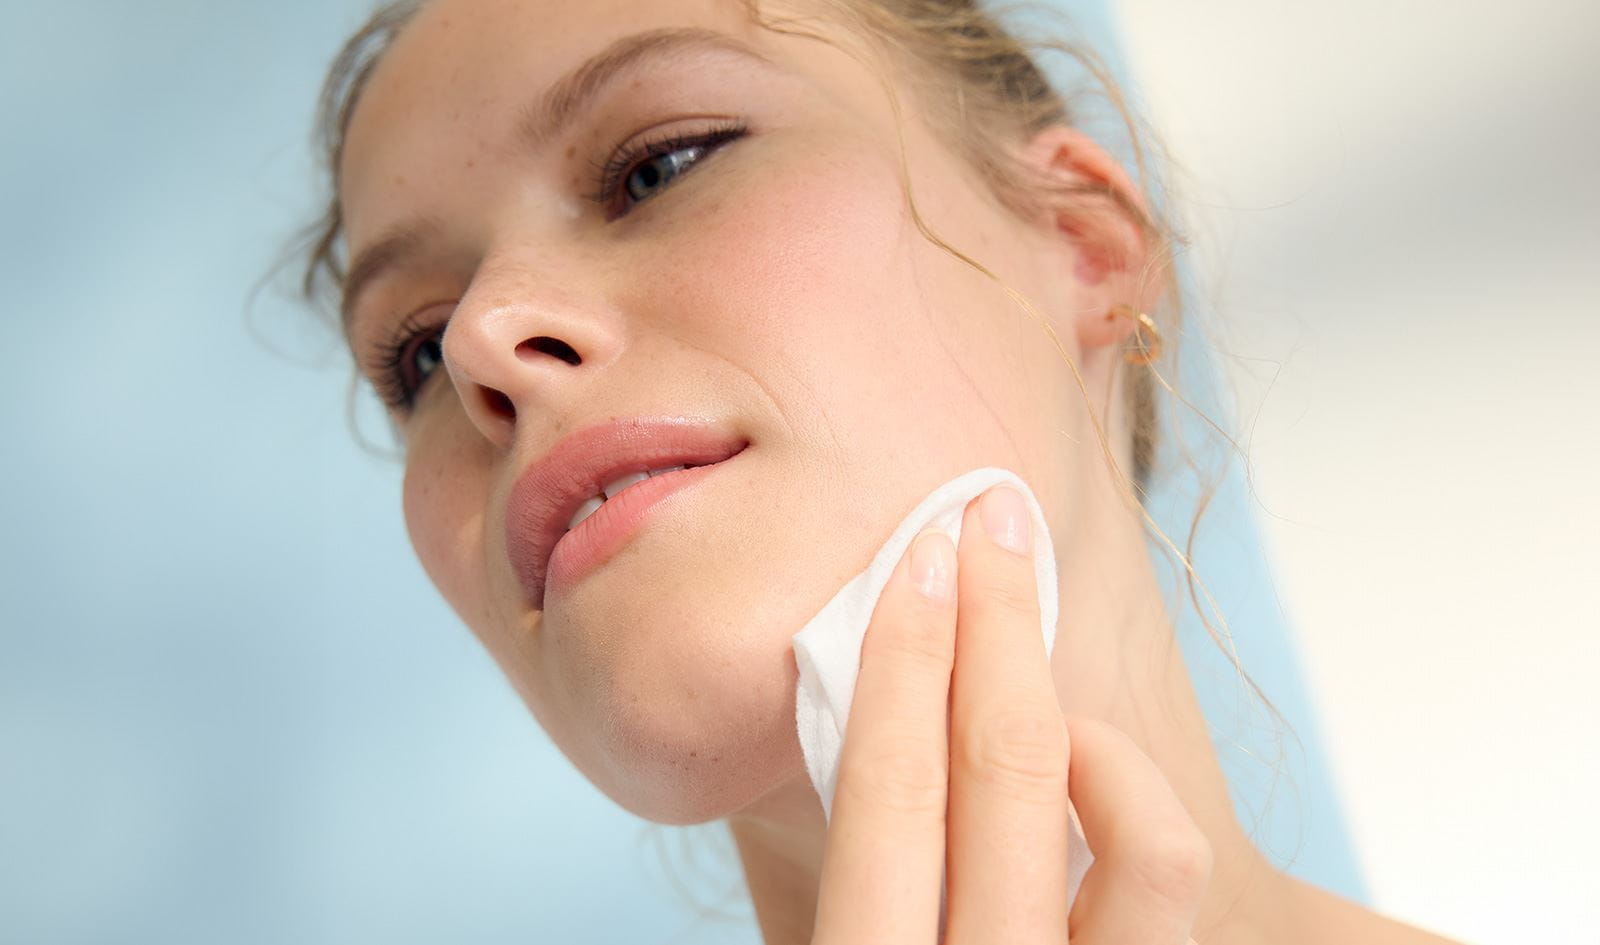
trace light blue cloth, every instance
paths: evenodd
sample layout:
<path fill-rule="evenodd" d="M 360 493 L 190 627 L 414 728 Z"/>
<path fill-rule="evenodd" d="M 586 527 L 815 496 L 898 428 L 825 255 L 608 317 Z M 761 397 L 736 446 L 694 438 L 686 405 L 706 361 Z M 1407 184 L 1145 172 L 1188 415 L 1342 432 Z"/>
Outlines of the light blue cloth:
<path fill-rule="evenodd" d="M 0 43 L 0 276 L 8 352 L 0 515 L 0 941 L 31 943 L 292 943 L 757 942 L 753 922 L 696 922 L 668 875 L 700 889 L 737 878 L 711 853 L 662 865 L 646 838 L 664 833 L 620 811 L 570 767 L 430 585 L 411 554 L 401 518 L 397 467 L 358 453 L 344 424 L 345 357 L 294 304 L 269 291 L 246 313 L 246 294 L 293 225 L 311 215 L 305 137 L 319 80 L 341 39 L 362 19 L 366 3 L 289 0 L 268 4 L 67 1 L 8 5 Z M 1227 490 L 1197 557 L 1234 624 L 1243 661 L 1291 717 L 1309 750 L 1295 762 L 1304 809 L 1282 790 L 1264 831 L 1270 846 L 1293 850 L 1297 822 L 1306 829 L 1294 871 L 1345 893 L 1359 892 L 1288 636 L 1266 590 L 1252 522 Z M 1215 648 L 1188 624 L 1182 634 L 1214 719 L 1232 711 L 1232 671 L 1211 685 Z M 1161 514 L 1170 535 L 1182 536 L 1183 513 Z M 367 412 L 362 429 L 381 440 L 382 420 Z M 1236 780 L 1255 796 L 1249 760 Z"/>

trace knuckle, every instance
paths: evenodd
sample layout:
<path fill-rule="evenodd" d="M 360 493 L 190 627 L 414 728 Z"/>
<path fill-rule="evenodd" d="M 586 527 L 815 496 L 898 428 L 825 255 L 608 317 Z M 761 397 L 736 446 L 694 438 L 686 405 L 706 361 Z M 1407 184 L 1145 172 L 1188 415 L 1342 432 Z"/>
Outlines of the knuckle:
<path fill-rule="evenodd" d="M 954 656 L 953 635 L 942 632 L 942 627 L 935 623 L 937 616 L 909 615 L 909 619 L 903 618 L 884 622 L 874 626 L 869 634 L 869 646 L 880 653 L 887 664 L 909 668 L 912 672 L 935 674 L 942 672 L 947 676 L 953 667 Z"/>
<path fill-rule="evenodd" d="M 1003 613 L 1029 616 L 1037 618 L 1039 607 L 1037 589 L 1034 585 L 1032 571 L 1016 568 L 1008 570 L 1008 574 L 991 577 L 981 596 L 985 605 Z"/>
<path fill-rule="evenodd" d="M 838 790 L 868 807 L 906 813 L 943 817 L 947 786 L 947 768 L 939 752 L 924 739 L 907 735 L 880 737 L 880 743 L 842 771 Z"/>
<path fill-rule="evenodd" d="M 1134 875 L 1144 889 L 1164 903 L 1176 908 L 1188 908 L 1199 902 L 1211 878 L 1213 866 L 1213 850 L 1202 832 L 1192 823 L 1180 823 L 1151 833 L 1150 839 L 1131 857 L 1130 866 Z"/>
<path fill-rule="evenodd" d="M 1066 795 L 1068 767 L 1065 738 L 1060 717 L 1023 706 L 997 711 L 978 721 L 964 741 L 963 768 L 970 775 L 1016 798 L 1055 802 Z"/>

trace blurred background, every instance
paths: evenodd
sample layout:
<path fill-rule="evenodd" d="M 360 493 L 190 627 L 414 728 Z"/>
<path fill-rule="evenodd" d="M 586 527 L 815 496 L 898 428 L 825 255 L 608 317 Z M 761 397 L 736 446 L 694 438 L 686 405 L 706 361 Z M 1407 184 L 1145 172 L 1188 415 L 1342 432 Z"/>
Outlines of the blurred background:
<path fill-rule="evenodd" d="M 1514 7 L 1477 0 L 1444 3 L 1119 0 L 1118 32 L 1156 123 L 1176 155 L 1209 306 L 1219 313 L 1219 358 L 1235 388 L 1276 581 L 1320 715 L 1338 790 L 1376 907 L 1474 942 L 1600 942 L 1600 821 L 1591 800 L 1600 795 L 1600 615 L 1594 603 L 1600 528 L 1600 379 L 1593 362 L 1600 334 L 1600 4 L 1538 0 Z"/>
<path fill-rule="evenodd" d="M 399 512 L 399 466 L 358 447 L 344 412 L 351 372 L 343 349 L 275 283 L 252 295 L 291 232 L 316 209 L 308 134 L 316 88 L 335 50 L 371 7 L 365 0 L 281 0 L 276 4 L 6 2 L 0 42 L 0 317 L 24 358 L 0 407 L 0 593 L 0 943 L 759 942 L 730 854 L 713 829 L 652 827 L 618 810 L 569 766 L 436 593 L 412 556 Z M 1599 792 L 1600 624 L 1593 601 L 1600 522 L 1600 381 L 1591 362 L 1600 338 L 1600 72 L 1594 64 L 1600 6 L 1535 0 L 1525 4 L 1120 0 L 1063 4 L 1125 79 L 1169 148 L 1174 210 L 1187 220 L 1197 363 L 1189 391 L 1230 415 L 1249 456 L 1209 516 L 1195 560 L 1235 627 L 1244 664 L 1288 713 L 1300 740 L 1275 768 L 1229 753 L 1274 744 L 1233 697 L 1196 622 L 1180 628 L 1242 810 L 1285 868 L 1400 918 L 1473 943 L 1600 942 Z M 1158 520 L 1183 535 L 1185 485 L 1173 482 Z M 386 445 L 381 419 L 367 397 L 357 399 L 357 428 Z"/>

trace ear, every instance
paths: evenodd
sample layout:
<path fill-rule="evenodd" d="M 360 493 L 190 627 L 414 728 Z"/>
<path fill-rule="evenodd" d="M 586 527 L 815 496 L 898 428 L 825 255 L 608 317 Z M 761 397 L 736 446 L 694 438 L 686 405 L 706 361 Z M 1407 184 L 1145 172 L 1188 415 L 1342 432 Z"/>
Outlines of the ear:
<path fill-rule="evenodd" d="M 1161 290 L 1144 277 L 1150 249 L 1140 222 L 1128 206 L 1146 213 L 1145 199 L 1124 170 L 1099 144 L 1077 129 L 1057 123 L 1038 132 L 1023 151 L 1023 161 L 1046 181 L 1083 190 L 1084 196 L 1063 206 L 1053 201 L 1042 208 L 1053 236 L 1058 237 L 1064 273 L 1078 283 L 1074 295 L 1082 301 L 1073 314 L 1075 335 L 1086 356 L 1092 350 L 1121 345 L 1136 329 L 1134 320 L 1112 314 L 1113 305 L 1128 304 L 1142 311 Z"/>

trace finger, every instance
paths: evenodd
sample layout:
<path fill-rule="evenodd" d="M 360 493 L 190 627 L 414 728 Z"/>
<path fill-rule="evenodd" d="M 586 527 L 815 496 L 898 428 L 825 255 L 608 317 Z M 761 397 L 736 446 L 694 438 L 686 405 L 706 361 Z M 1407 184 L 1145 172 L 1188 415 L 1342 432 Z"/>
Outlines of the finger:
<path fill-rule="evenodd" d="M 948 780 L 948 695 L 954 651 L 956 558 L 954 544 L 941 532 L 919 535 L 897 566 L 877 604 L 862 645 L 861 664 L 841 752 L 839 776 L 825 848 L 814 937 L 817 942 L 925 943 L 935 941 L 938 923 Z M 918 589 L 929 579 L 936 586 L 932 597 Z"/>
<path fill-rule="evenodd" d="M 1211 846 L 1153 761 L 1124 733 L 1104 721 L 1074 718 L 1066 720 L 1073 750 L 1068 789 L 1095 857 L 1072 910 L 1070 940 L 1075 945 L 1111 945 L 1132 942 L 1151 945 L 1187 943 L 1212 870 Z"/>
<path fill-rule="evenodd" d="M 950 807 L 948 827 L 949 939 L 955 943 L 1066 941 L 1067 932 L 1068 740 L 1043 645 L 1036 580 L 1032 560 L 1029 512 L 1020 493 L 1005 485 L 988 491 L 965 509 L 960 538 L 955 662 L 951 686 Z M 990 536 L 996 526 L 1002 534 L 1028 538 L 1027 548 L 1010 550 Z"/>

